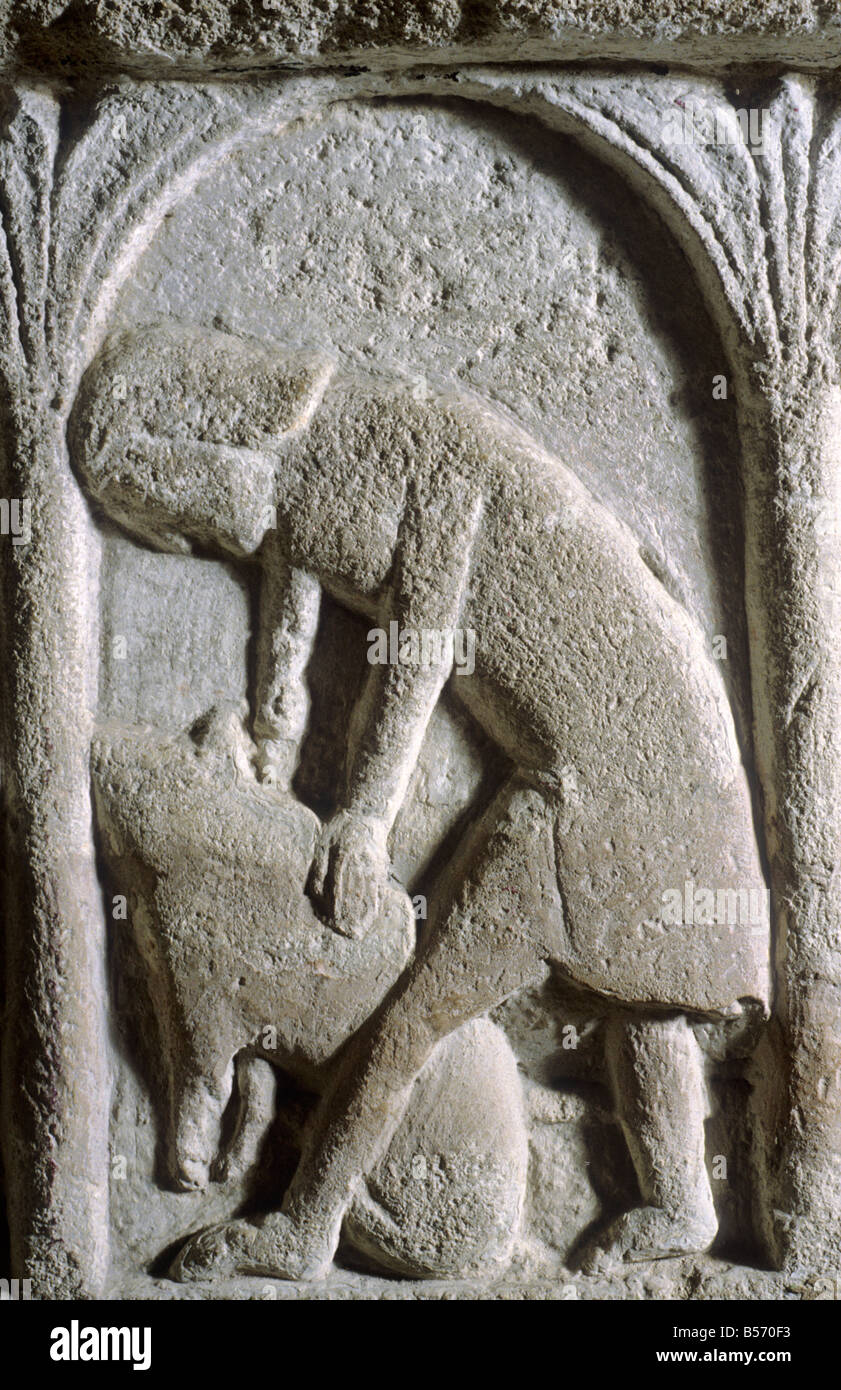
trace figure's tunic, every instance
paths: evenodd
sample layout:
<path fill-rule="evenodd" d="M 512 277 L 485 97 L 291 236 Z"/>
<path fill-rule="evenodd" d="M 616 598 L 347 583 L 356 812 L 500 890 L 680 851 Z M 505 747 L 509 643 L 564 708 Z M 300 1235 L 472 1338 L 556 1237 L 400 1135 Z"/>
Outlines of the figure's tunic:
<path fill-rule="evenodd" d="M 531 467 L 515 457 L 514 469 L 522 480 L 498 510 L 473 581 L 471 607 L 506 629 L 504 642 L 477 642 L 477 679 L 490 690 L 499 682 L 503 665 L 515 665 L 535 704 L 551 710 L 552 742 L 562 753 L 553 833 L 558 881 L 565 912 L 560 963 L 578 982 L 625 1001 L 716 1011 L 747 997 L 768 1006 L 770 987 L 768 896 L 758 850 L 750 791 L 721 674 L 699 628 L 649 569 L 631 532 L 592 497 L 569 469 L 533 451 Z M 511 622 L 512 590 L 535 595 L 516 625 Z"/>
<path fill-rule="evenodd" d="M 363 516 L 368 559 L 384 513 L 396 513 L 411 477 L 439 520 L 465 510 L 477 492 L 485 498 L 482 527 L 474 542 L 467 594 L 458 622 L 475 633 L 475 673 L 452 677 L 452 688 L 512 759 L 547 794 L 564 920 L 557 961 L 577 981 L 618 999 L 715 1013 L 747 998 L 769 1005 L 769 901 L 758 850 L 750 791 L 721 674 L 701 631 L 646 564 L 631 531 L 593 498 L 574 473 L 489 409 L 461 397 L 433 396 L 418 403 L 406 392 L 335 377 L 309 427 L 292 447 L 300 459 L 290 470 L 324 490 L 323 506 L 307 510 L 307 551 L 318 548 L 318 518 L 330 513 L 330 555 L 350 562 Z M 352 484 L 353 512 L 344 525 L 345 497 Z M 429 547 L 436 553 L 436 523 L 429 522 Z"/>

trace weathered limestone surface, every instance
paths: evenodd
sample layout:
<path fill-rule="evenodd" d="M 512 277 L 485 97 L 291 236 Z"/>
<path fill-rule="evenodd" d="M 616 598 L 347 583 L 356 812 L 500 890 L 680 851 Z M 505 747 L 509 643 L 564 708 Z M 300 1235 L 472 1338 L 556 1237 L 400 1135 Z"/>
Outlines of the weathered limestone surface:
<path fill-rule="evenodd" d="M 841 1277 L 841 656 L 840 110 L 835 17 L 823 6 L 431 6 L 314 7 L 278 4 L 165 8 L 35 4 L 7 7 L 0 149 L 0 307 L 5 995 L 1 1123 L 12 1272 L 43 1298 L 818 1298 Z"/>
<path fill-rule="evenodd" d="M 562 60 L 720 62 L 786 59 L 811 66 L 837 65 L 841 57 L 841 35 L 836 5 L 805 0 L 662 0 L 655 5 L 648 0 L 408 0 L 371 0 L 363 6 L 344 0 L 323 4 L 313 0 L 183 0 L 176 9 L 130 0 L 114 5 L 73 0 L 4 0 L 0 13 L 5 61 L 26 68 L 79 72 L 105 67 L 139 74 L 229 72 L 284 65 L 339 64 L 357 60 L 377 67 L 416 61 L 529 61 Z"/>

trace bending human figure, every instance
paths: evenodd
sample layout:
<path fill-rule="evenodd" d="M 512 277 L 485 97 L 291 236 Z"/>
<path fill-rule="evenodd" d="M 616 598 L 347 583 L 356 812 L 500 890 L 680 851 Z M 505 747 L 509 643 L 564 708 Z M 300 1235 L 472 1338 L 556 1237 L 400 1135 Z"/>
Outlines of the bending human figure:
<path fill-rule="evenodd" d="M 631 533 L 590 495 L 569 469 L 495 414 L 454 394 L 416 399 L 407 383 L 343 375 L 317 355 L 270 351 L 221 334 L 171 324 L 110 339 L 85 376 L 71 422 L 71 453 L 91 498 L 134 534 L 164 549 L 200 547 L 255 563 L 261 570 L 255 734 L 264 778 L 288 785 L 308 713 L 303 680 L 323 590 L 377 626 L 415 634 L 463 631 L 475 634 L 475 670 L 452 678 L 452 690 L 511 761 L 512 772 L 451 862 L 415 961 L 348 1050 L 322 1105 L 281 1211 L 208 1229 L 187 1241 L 174 1267 L 180 1279 L 239 1273 L 317 1279 L 329 1269 L 354 1192 L 389 1144 L 418 1073 L 441 1038 L 554 970 L 617 1005 L 607 1029 L 607 1071 L 640 1186 L 640 1204 L 615 1221 L 602 1243 L 623 1259 L 649 1259 L 706 1250 L 718 1229 L 704 1152 L 705 1078 L 689 1019 L 768 1010 L 768 932 L 739 911 L 750 893 L 765 895 L 745 774 L 723 685 L 698 629 L 648 568 Z M 387 844 L 435 704 L 451 674 L 452 644 L 444 641 L 435 658 L 374 665 L 353 720 L 341 804 L 324 831 L 312 870 L 312 891 L 336 931 L 370 930 L 389 867 Z M 675 918 L 673 904 L 689 883 L 727 909 Z M 130 383 L 129 400 L 116 399 L 111 385 L 118 374 Z"/>

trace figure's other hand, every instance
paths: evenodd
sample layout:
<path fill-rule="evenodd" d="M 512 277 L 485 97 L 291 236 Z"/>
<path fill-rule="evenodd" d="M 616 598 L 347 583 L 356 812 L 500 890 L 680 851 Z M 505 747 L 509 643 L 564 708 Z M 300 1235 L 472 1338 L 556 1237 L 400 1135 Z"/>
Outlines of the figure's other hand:
<path fill-rule="evenodd" d="M 324 827 L 314 856 L 308 887 L 314 900 L 333 929 L 343 935 L 357 939 L 362 939 L 381 913 L 389 866 L 385 828 L 375 821 L 345 811 L 337 814 Z"/>

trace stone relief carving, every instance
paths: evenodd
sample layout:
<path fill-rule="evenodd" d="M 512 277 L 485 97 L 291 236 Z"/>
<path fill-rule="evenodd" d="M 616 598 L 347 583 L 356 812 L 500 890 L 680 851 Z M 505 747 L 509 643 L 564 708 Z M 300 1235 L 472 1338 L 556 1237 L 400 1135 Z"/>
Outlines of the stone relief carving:
<path fill-rule="evenodd" d="M 7 822 L 15 852 L 10 893 L 3 1129 L 15 1265 L 60 1295 L 102 1291 L 117 1240 L 107 1078 L 115 977 L 139 981 L 133 1025 L 142 1045 L 124 1039 L 111 1121 L 113 1135 L 144 1086 L 131 1079 L 145 1050 L 164 1161 L 133 1192 L 181 1190 L 135 1243 L 121 1246 L 132 1279 L 149 1269 L 172 1290 L 255 1275 L 312 1285 L 341 1261 L 382 1275 L 487 1280 L 541 1268 L 533 1237 L 565 1180 L 589 1117 L 620 1126 L 611 1191 L 603 1202 L 581 1184 L 562 1237 L 567 1263 L 596 1289 L 651 1261 L 705 1256 L 719 1233 L 724 1205 L 711 1173 L 704 1125 L 720 1123 L 713 1060 L 744 1079 L 738 1117 L 751 1234 L 783 1274 L 802 1279 L 835 1265 L 836 1038 L 827 1027 L 837 994 L 837 375 L 832 344 L 838 279 L 835 112 L 831 95 L 805 78 L 777 80 L 760 95 L 767 114 L 761 150 L 738 127 L 728 95 L 711 78 L 467 69 L 446 83 L 439 74 L 294 77 L 274 86 L 139 83 L 102 95 L 67 149 L 57 99 L 26 87 L 9 94 L 1 152 L 6 480 L 10 495 L 34 499 L 31 543 L 7 548 L 5 641 L 16 673 L 5 678 Z M 582 483 L 580 463 L 513 422 L 516 412 L 463 381 L 396 370 L 310 334 L 206 322 L 187 282 L 137 325 L 119 304 L 129 274 L 167 216 L 238 149 L 302 126 L 330 101 L 458 99 L 526 114 L 549 138 L 571 135 L 662 216 L 682 245 L 723 341 L 722 363 L 739 410 L 752 735 L 742 727 L 738 693 L 713 657 L 694 594 L 676 586 L 637 525 Z M 222 698 L 174 729 L 109 717 L 96 652 L 109 543 L 135 547 L 149 573 L 175 556 L 230 574 L 248 596 L 253 635 L 238 681 L 246 700 Z M 445 726 L 459 718 L 474 730 L 494 775 L 482 795 L 448 806 L 426 916 L 416 920 L 409 874 L 397 872 L 400 825 Z M 337 606 L 356 618 L 341 640 L 366 677 L 337 745 L 336 794 L 323 806 L 300 792 L 320 634 Z M 567 1020 L 578 1006 L 593 1037 L 583 1098 L 544 1083 L 526 1059 L 547 1019 Z M 688 100 L 717 104 L 732 140 L 667 145 L 663 109 Z M 569 1126 L 571 1159 L 537 1129 Z M 21 1093 L 18 1078 L 35 1057 L 37 1085 Z M 606 1082 L 609 1111 L 585 1089 Z"/>
<path fill-rule="evenodd" d="M 252 348 L 225 335 L 163 325 L 108 342 L 85 376 L 71 420 L 71 454 L 90 494 L 113 518 L 158 547 L 196 545 L 254 559 L 260 570 L 253 746 L 235 716 L 211 720 L 191 751 L 124 740 L 98 750 L 95 778 L 119 883 L 134 896 L 134 878 L 152 872 L 140 918 L 160 1013 L 175 1024 L 167 1039 L 176 1171 L 182 1180 L 204 1183 L 211 1161 L 210 1126 L 228 1097 L 233 1057 L 278 1016 L 283 1059 L 329 1060 L 351 1033 L 356 1036 L 328 1090 L 281 1214 L 229 1223 L 196 1237 L 175 1263 L 179 1278 L 238 1273 L 303 1277 L 326 1272 L 353 1196 L 401 1119 L 413 1082 L 440 1042 L 552 968 L 641 1014 L 611 1021 L 608 1066 L 645 1204 L 620 1219 L 610 1237 L 631 1260 L 705 1250 L 718 1230 L 704 1158 L 701 1058 L 686 1023 L 656 1011 L 739 1014 L 742 1001 L 764 1013 L 769 998 L 767 917 L 763 909 L 751 926 L 717 910 L 696 921 L 664 912 L 663 885 L 710 884 L 723 899 L 765 895 L 746 780 L 724 691 L 700 635 L 644 563 L 632 536 L 587 494 L 573 474 L 480 404 L 332 374 L 328 363 Z M 453 676 L 454 692 L 512 761 L 511 774 L 455 859 L 417 958 L 405 975 L 407 918 L 390 930 L 387 837 L 402 802 L 429 717 L 453 666 L 452 643 L 374 665 L 354 722 L 341 807 L 317 836 L 290 828 L 285 802 L 306 715 L 302 684 L 322 587 L 404 642 L 410 634 L 476 633 L 475 670 Z M 373 943 L 371 963 L 337 958 L 327 935 L 269 874 L 295 838 L 312 861 L 311 892 L 332 932 Z M 253 828 L 202 779 L 189 810 L 196 756 L 220 744 L 261 821 Z M 331 992 L 322 1004 L 303 965 L 314 953 L 344 982 L 353 1016 Z M 202 833 L 208 817 L 233 847 L 228 890 L 217 879 L 218 833 Z M 288 965 L 271 946 L 280 921 L 290 936 Z M 287 993 L 278 983 L 298 970 L 304 978 Z M 256 952 L 256 998 L 245 964 Z M 291 874 L 296 902 L 306 874 Z M 256 773 L 273 789 L 260 801 Z M 235 988 L 237 1032 L 227 1018 Z M 501 575 L 498 560 L 507 539 L 509 562 Z"/>

